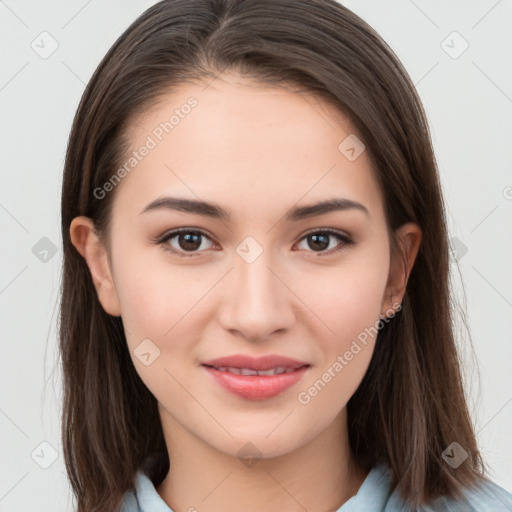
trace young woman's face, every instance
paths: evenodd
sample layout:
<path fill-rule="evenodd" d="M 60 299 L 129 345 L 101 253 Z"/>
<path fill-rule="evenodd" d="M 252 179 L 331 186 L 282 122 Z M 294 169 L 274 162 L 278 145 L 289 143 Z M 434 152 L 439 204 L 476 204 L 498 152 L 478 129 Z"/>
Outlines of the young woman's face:
<path fill-rule="evenodd" d="M 379 315 L 392 307 L 387 286 L 390 267 L 390 251 L 382 200 L 366 151 L 361 151 L 350 122 L 321 100 L 255 84 L 233 75 L 224 75 L 209 85 L 184 85 L 139 119 L 130 134 L 137 164 L 110 193 L 115 193 L 110 234 L 112 271 L 116 300 L 102 301 L 112 313 L 122 315 L 129 351 L 139 375 L 158 401 L 164 425 L 179 428 L 223 452 L 234 455 L 249 441 L 266 457 L 287 453 L 310 441 L 335 422 L 344 423 L 345 406 L 363 378 L 372 354 Z M 307 367 L 282 376 L 242 376 L 206 367 L 205 362 L 236 355 L 288 357 Z M 344 208 L 307 210 L 324 201 L 352 201 L 358 205 Z M 175 199 L 190 201 L 188 207 L 172 208 Z M 216 208 L 200 205 L 204 201 Z"/>

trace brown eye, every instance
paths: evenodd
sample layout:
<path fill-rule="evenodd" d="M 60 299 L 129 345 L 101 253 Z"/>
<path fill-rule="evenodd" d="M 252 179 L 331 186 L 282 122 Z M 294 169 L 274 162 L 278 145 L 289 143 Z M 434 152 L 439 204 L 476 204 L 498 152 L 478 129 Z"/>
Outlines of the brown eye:
<path fill-rule="evenodd" d="M 314 252 L 330 254 L 342 249 L 346 246 L 355 243 L 343 234 L 333 230 L 317 230 L 319 231 L 311 232 L 301 239 L 306 241 L 306 246 L 312 250 L 308 252 Z"/>
<path fill-rule="evenodd" d="M 201 245 L 201 234 L 197 233 L 179 233 L 177 237 L 178 244 L 181 249 L 188 251 L 193 251 L 198 249 Z"/>
<path fill-rule="evenodd" d="M 179 230 L 176 230 L 165 235 L 159 242 L 165 249 L 175 253 L 187 253 L 192 256 L 201 251 L 199 251 L 209 248 L 204 246 L 204 241 L 207 240 L 211 241 L 209 237 L 202 231 L 186 229 Z M 188 256 L 187 254 L 182 255 Z"/>

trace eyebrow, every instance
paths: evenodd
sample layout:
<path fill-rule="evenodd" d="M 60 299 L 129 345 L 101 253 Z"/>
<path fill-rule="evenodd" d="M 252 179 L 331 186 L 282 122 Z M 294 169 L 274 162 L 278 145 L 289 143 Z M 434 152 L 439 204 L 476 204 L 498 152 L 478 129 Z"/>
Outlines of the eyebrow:
<path fill-rule="evenodd" d="M 231 214 L 216 204 L 204 201 L 172 197 L 163 197 L 155 200 L 148 205 L 142 210 L 141 214 L 151 211 L 161 209 L 167 209 L 190 213 L 227 221 L 231 221 Z M 370 218 L 369 210 L 362 204 L 349 199 L 341 198 L 336 198 L 319 202 L 308 206 L 294 207 L 287 212 L 284 219 L 289 222 L 294 222 L 320 215 L 335 211 L 358 210 L 363 212 Z"/>

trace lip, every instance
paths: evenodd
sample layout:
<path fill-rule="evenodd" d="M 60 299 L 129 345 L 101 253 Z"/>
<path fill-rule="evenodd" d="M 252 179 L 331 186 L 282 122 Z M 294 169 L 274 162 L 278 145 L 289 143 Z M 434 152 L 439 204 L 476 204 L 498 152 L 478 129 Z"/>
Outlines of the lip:
<path fill-rule="evenodd" d="M 310 368 L 309 364 L 283 356 L 269 355 L 258 358 L 241 355 L 234 355 L 204 362 L 201 366 L 211 375 L 214 381 L 230 392 L 245 399 L 254 400 L 264 400 L 274 397 L 288 389 L 300 381 L 306 371 Z M 235 374 L 225 370 L 218 370 L 222 367 L 243 368 L 254 370 L 266 370 L 278 367 L 286 368 L 293 371 L 276 375 L 243 375 Z"/>
<path fill-rule="evenodd" d="M 267 376 L 249 376 L 234 374 L 227 371 L 222 371 L 210 366 L 202 365 L 215 381 L 225 389 L 236 395 L 245 399 L 256 400 L 263 400 L 271 398 L 283 392 L 297 383 L 308 369 L 310 366 L 304 366 L 296 369 L 289 373 Z"/>
<path fill-rule="evenodd" d="M 277 367 L 293 368 L 296 369 L 309 364 L 283 356 L 272 354 L 268 355 L 256 358 L 244 355 L 234 355 L 206 361 L 202 363 L 204 365 L 220 367 L 245 368 L 255 370 L 266 370 Z"/>

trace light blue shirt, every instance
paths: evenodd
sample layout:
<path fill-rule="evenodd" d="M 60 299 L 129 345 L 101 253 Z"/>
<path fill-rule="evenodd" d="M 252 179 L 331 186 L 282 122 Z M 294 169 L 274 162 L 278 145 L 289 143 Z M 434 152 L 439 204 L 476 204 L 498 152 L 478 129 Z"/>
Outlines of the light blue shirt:
<path fill-rule="evenodd" d="M 412 512 L 410 507 L 405 507 L 397 492 L 391 492 L 390 486 L 391 476 L 385 465 L 380 465 L 373 468 L 367 476 L 357 493 L 340 507 L 337 512 L 396 512 L 405 511 Z M 478 488 L 465 491 L 465 502 L 457 502 L 443 498 L 439 499 L 428 507 L 421 508 L 421 512 L 512 512 L 512 495 L 501 487 L 491 482 L 483 480 Z M 143 473 L 138 471 L 135 480 L 135 491 L 129 491 L 125 495 L 121 512 L 173 512 L 171 508 L 165 503 L 157 492 L 151 480 Z"/>

